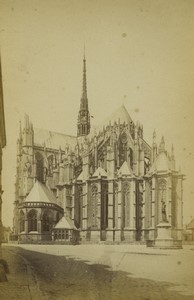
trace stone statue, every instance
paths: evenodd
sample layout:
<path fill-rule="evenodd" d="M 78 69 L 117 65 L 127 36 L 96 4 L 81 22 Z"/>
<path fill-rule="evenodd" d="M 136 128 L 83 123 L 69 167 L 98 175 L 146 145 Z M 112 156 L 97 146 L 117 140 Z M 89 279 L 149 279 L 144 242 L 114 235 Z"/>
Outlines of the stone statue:
<path fill-rule="evenodd" d="M 162 199 L 162 221 L 165 222 L 169 222 L 167 221 L 166 210 L 166 205 L 164 201 Z"/>

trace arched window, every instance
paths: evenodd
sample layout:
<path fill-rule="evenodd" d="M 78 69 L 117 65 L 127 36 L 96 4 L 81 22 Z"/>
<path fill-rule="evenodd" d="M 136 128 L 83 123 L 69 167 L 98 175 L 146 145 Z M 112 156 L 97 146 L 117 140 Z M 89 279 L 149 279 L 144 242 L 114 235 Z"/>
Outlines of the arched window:
<path fill-rule="evenodd" d="M 148 228 L 152 226 L 152 180 L 148 180 L 150 181 L 146 181 L 145 196 L 145 224 L 146 228 Z"/>
<path fill-rule="evenodd" d="M 45 211 L 42 217 L 42 231 L 45 232 L 49 232 L 52 228 L 52 213 L 50 211 L 46 211 L 46 213 Z"/>
<path fill-rule="evenodd" d="M 131 226 L 130 225 L 130 194 L 130 187 L 129 183 L 125 183 L 123 186 L 122 201 L 122 220 L 121 225 L 122 223 L 122 228 L 127 227 Z"/>
<path fill-rule="evenodd" d="M 51 176 L 52 176 L 53 172 L 54 157 L 53 155 L 49 155 L 47 158 L 48 162 L 48 175 Z"/>
<path fill-rule="evenodd" d="M 133 168 L 133 151 L 130 147 L 130 155 L 129 153 L 130 157 L 130 166 L 132 170 Z"/>
<path fill-rule="evenodd" d="M 36 176 L 37 180 L 43 183 L 44 183 L 44 162 L 42 154 L 41 155 L 38 151 L 35 155 L 36 161 Z"/>
<path fill-rule="evenodd" d="M 122 166 L 122 164 L 125 162 L 123 161 L 127 161 L 127 138 L 126 133 L 124 133 L 120 136 L 119 145 L 119 165 Z"/>
<path fill-rule="evenodd" d="M 108 186 L 107 182 L 103 182 L 101 188 L 101 229 L 104 230 L 108 227 Z"/>
<path fill-rule="evenodd" d="M 118 185 L 116 182 L 114 185 L 114 207 L 113 205 L 114 211 L 114 227 L 117 228 L 118 228 Z"/>
<path fill-rule="evenodd" d="M 28 232 L 33 231 L 37 231 L 37 212 L 35 210 L 31 210 L 28 214 Z"/>
<path fill-rule="evenodd" d="M 81 228 L 82 222 L 82 213 L 83 197 L 83 189 L 81 185 L 78 185 L 76 191 L 76 197 L 75 201 L 76 199 L 74 206 L 75 204 L 74 213 L 74 221 L 77 228 Z"/>
<path fill-rule="evenodd" d="M 20 232 L 26 231 L 25 230 L 25 216 L 22 210 L 20 213 Z"/>
<path fill-rule="evenodd" d="M 97 208 L 98 194 L 98 190 L 97 186 L 94 185 L 92 188 L 91 192 L 92 196 L 91 199 L 92 197 L 91 201 L 92 199 L 91 204 L 91 226 L 96 227 L 97 225 Z"/>

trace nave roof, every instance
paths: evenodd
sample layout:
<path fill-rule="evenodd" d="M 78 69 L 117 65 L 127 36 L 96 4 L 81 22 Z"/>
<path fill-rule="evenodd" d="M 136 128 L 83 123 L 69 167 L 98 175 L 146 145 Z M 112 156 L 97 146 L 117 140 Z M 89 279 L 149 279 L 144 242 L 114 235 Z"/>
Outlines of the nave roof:
<path fill-rule="evenodd" d="M 118 124 L 120 121 L 120 124 L 129 124 L 133 121 L 132 120 L 126 108 L 123 103 L 123 105 L 121 106 L 108 117 L 101 123 L 97 126 L 97 130 L 99 131 L 103 129 L 104 125 L 105 127 L 109 125 L 110 122 L 113 126 L 113 124 L 116 123 Z"/>
<path fill-rule="evenodd" d="M 77 142 L 77 137 L 69 135 L 66 135 L 62 133 L 59 133 L 47 130 L 34 128 L 34 144 L 37 146 L 45 147 L 47 148 L 54 149 L 58 150 L 60 146 L 62 150 L 65 150 L 66 146 L 68 145 L 72 147 L 73 148 L 76 146 Z"/>

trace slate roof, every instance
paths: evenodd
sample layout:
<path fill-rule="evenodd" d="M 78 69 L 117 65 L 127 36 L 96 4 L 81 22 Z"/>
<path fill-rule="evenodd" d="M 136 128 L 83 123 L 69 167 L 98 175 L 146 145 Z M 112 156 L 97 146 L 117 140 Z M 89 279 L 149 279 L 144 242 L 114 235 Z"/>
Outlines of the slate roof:
<path fill-rule="evenodd" d="M 77 137 L 63 134 L 64 133 L 58 133 L 47 130 L 34 128 L 34 144 L 37 146 L 39 146 L 43 147 L 45 143 L 45 147 L 47 148 L 54 149 L 58 150 L 60 146 L 62 150 L 65 150 L 66 146 L 68 145 L 72 147 L 73 148 L 76 146 L 77 142 Z"/>
<path fill-rule="evenodd" d="M 159 153 L 157 157 L 156 156 L 156 160 L 152 166 L 149 172 L 150 173 L 155 172 L 153 171 L 157 171 L 162 172 L 171 170 L 171 165 L 168 157 L 165 151 L 160 153 Z"/>
<path fill-rule="evenodd" d="M 120 124 L 129 124 L 133 121 L 132 120 L 125 106 L 123 105 L 121 106 L 107 118 L 97 127 L 98 130 L 102 130 L 103 128 L 103 126 L 107 126 L 111 121 L 111 125 L 113 125 L 115 121 L 118 125 L 120 119 Z"/>
<path fill-rule="evenodd" d="M 118 175 L 123 175 L 128 176 L 132 175 L 132 172 L 129 167 L 126 161 L 124 161 L 124 162 L 118 171 Z"/>
<path fill-rule="evenodd" d="M 57 201 L 52 191 L 50 190 L 44 185 L 37 180 L 31 190 L 29 194 L 24 201 L 25 202 L 38 202 L 51 203 L 56 204 L 57 202 Z"/>
<path fill-rule="evenodd" d="M 72 220 L 67 216 L 63 216 L 55 226 L 54 229 L 72 229 L 77 230 L 76 226 L 74 225 Z"/>
<path fill-rule="evenodd" d="M 100 177 L 104 176 L 107 177 L 107 173 L 103 168 L 99 167 L 98 168 L 94 173 L 92 176 L 95 177 Z"/>

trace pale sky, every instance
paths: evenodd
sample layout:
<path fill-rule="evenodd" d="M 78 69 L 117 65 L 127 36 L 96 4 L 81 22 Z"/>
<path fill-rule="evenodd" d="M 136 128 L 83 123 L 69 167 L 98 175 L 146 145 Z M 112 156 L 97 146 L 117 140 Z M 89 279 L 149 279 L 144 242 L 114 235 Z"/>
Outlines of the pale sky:
<path fill-rule="evenodd" d="M 181 167 L 182 172 L 187 176 L 184 182 L 184 219 L 187 223 L 194 215 L 194 135 L 193 131 L 194 125 L 194 87 L 193 83 L 194 75 L 194 41 L 193 22 L 194 0 L 160 0 L 141 0 L 98 1 L 84 0 L 75 1 L 55 0 L 0 0 L 0 41 L 7 140 L 7 144 L 3 154 L 3 224 L 12 226 L 14 194 L 14 185 L 16 169 L 16 141 L 18 134 L 19 121 L 24 119 L 24 113 L 28 114 L 35 127 L 76 135 L 76 124 L 82 88 L 82 66 L 84 43 L 86 50 L 88 98 L 90 112 L 94 117 L 91 122 L 98 124 L 116 109 L 124 103 L 130 115 L 134 121 L 138 121 L 144 125 L 144 139 L 152 145 L 152 132 L 156 129 L 158 143 L 164 134 L 167 151 L 174 144 L 177 168 Z"/>

